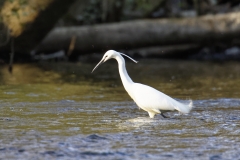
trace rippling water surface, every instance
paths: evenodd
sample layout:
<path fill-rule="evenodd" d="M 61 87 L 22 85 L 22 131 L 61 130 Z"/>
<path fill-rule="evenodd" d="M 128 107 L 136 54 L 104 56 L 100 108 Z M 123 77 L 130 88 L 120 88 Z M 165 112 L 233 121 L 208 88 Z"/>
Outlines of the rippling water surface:
<path fill-rule="evenodd" d="M 15 64 L 13 74 L 9 74 L 6 67 L 2 66 L 0 70 L 0 122 L 1 126 L 0 135 L 0 159 L 131 159 L 240 159 L 240 64 L 234 62 L 221 64 L 217 63 L 153 60 L 141 60 L 137 65 L 127 61 L 127 70 L 134 81 L 147 84 L 183 102 L 193 99 L 195 107 L 189 115 L 180 115 L 176 112 L 166 113 L 170 118 L 165 119 L 158 115 L 153 119 L 148 118 L 147 112 L 138 109 L 136 105 L 129 97 L 123 88 L 118 74 L 116 62 L 112 61 L 104 64 L 92 74 L 90 73 L 95 64 L 48 63 L 28 64 Z"/>

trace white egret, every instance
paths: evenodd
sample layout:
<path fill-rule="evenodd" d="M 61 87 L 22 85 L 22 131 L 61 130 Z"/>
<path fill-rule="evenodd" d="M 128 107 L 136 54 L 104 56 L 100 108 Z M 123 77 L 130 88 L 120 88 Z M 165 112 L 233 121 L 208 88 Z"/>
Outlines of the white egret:
<path fill-rule="evenodd" d="M 187 105 L 181 103 L 177 101 L 165 94 L 149 86 L 142 84 L 133 82 L 131 78 L 129 76 L 126 70 L 124 58 L 120 55 L 122 55 L 127 57 L 136 63 L 138 62 L 136 61 L 130 57 L 122 53 L 112 50 L 108 50 L 104 55 L 100 62 L 96 65 L 92 72 L 101 64 L 112 58 L 116 59 L 118 63 L 119 73 L 124 87 L 130 96 L 140 108 L 148 112 L 150 118 L 154 118 L 155 114 L 160 114 L 165 118 L 167 117 L 162 113 L 176 110 L 184 114 L 189 113 L 192 108 L 192 101 Z"/>

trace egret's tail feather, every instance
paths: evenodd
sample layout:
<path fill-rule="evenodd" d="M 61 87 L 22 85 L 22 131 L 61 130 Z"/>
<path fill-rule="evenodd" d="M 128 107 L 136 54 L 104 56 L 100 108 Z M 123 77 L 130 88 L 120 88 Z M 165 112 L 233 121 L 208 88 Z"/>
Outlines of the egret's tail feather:
<path fill-rule="evenodd" d="M 191 109 L 188 111 L 191 111 L 193 107 L 193 101 L 191 99 L 190 102 L 188 105 L 188 107 Z"/>
<path fill-rule="evenodd" d="M 186 114 L 190 112 L 193 107 L 193 103 L 191 99 L 190 102 L 188 105 L 183 104 L 179 102 L 177 102 L 179 103 L 175 105 L 175 109 L 184 114 Z"/>

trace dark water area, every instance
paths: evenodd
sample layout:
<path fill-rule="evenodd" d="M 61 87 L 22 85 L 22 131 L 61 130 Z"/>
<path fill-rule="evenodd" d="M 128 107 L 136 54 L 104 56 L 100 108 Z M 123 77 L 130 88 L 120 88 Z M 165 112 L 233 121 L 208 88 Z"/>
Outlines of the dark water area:
<path fill-rule="evenodd" d="M 127 94 L 122 85 L 118 74 L 117 63 L 112 60 L 104 64 L 91 74 L 92 69 L 97 64 L 77 63 L 56 63 L 18 64 L 14 65 L 13 75 L 7 72 L 7 65 L 0 68 L 0 121 L 1 125 L 0 136 L 0 159 L 212 159 L 240 159 L 240 64 L 236 62 L 218 63 L 188 61 L 148 60 L 141 60 L 137 65 L 127 60 L 127 70 L 134 81 L 149 85 L 183 102 L 192 99 L 195 106 L 189 115 L 181 115 L 177 112 L 166 113 L 170 118 L 163 119 L 159 114 L 153 119 L 149 118 L 147 112 L 140 110 Z"/>

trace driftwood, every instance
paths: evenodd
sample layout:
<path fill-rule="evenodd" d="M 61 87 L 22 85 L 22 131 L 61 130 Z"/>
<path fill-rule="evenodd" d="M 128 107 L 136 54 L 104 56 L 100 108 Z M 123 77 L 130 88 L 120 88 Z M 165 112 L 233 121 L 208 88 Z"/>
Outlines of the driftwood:
<path fill-rule="evenodd" d="M 216 42 L 229 42 L 233 40 L 239 40 L 240 30 L 240 12 L 232 13 L 220 15 L 210 15 L 196 18 L 174 19 L 139 20 L 119 23 L 76 27 L 64 27 L 56 28 L 52 31 L 51 31 L 38 48 L 38 51 L 54 51 L 63 49 L 67 50 L 69 46 L 72 37 L 76 35 L 75 51 L 81 52 L 83 53 L 105 51 L 108 49 L 131 49 L 144 47 L 168 45 L 191 44 L 206 45 L 210 45 Z"/>

